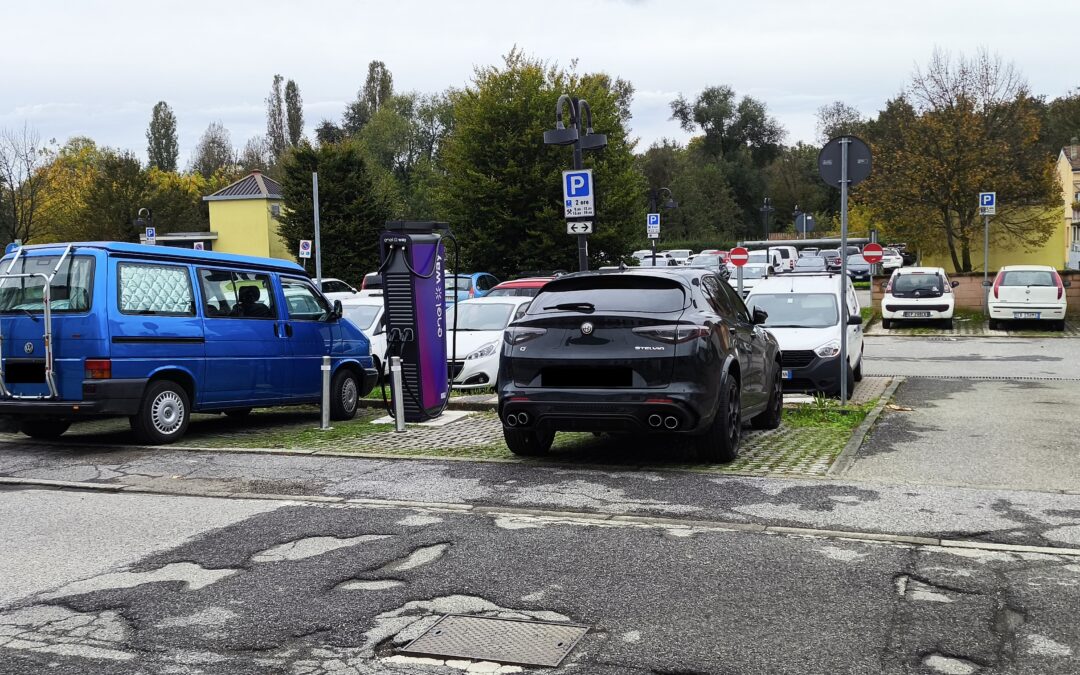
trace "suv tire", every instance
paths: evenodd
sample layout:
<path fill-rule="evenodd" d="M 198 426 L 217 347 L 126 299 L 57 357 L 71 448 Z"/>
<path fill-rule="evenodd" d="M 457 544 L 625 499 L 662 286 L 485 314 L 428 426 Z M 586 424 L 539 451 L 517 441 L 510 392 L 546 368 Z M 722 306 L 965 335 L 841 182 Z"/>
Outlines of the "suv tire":
<path fill-rule="evenodd" d="M 781 377 L 781 364 L 776 364 L 774 377 L 766 410 L 751 419 L 751 426 L 755 429 L 775 429 L 779 427 L 782 419 L 783 399 L 783 385 Z"/>
<path fill-rule="evenodd" d="M 185 388 L 171 380 L 156 380 L 147 386 L 138 412 L 130 418 L 132 430 L 140 441 L 148 444 L 157 445 L 175 442 L 184 436 L 190 421 L 190 400 Z"/>
<path fill-rule="evenodd" d="M 712 463 L 733 461 L 738 455 L 738 447 L 741 434 L 741 401 L 740 382 L 729 373 L 724 378 L 716 413 L 713 420 L 704 433 L 695 439 L 696 454 L 701 461 Z"/>
<path fill-rule="evenodd" d="M 548 453 L 554 438 L 554 432 L 549 430 L 542 431 L 537 429 L 529 430 L 505 428 L 503 430 L 505 443 L 512 453 L 519 456 L 540 456 Z"/>
<path fill-rule="evenodd" d="M 34 439 L 50 440 L 54 440 L 60 437 L 69 428 L 71 423 L 66 421 L 46 419 L 29 419 L 21 421 L 19 428 L 22 433 Z"/>

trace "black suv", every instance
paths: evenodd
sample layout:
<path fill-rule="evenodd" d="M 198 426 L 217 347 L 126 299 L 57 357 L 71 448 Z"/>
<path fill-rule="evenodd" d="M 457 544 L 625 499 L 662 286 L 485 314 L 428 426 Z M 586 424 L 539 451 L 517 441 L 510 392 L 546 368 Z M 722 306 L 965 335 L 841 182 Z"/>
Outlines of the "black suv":
<path fill-rule="evenodd" d="M 698 456 L 705 461 L 730 461 L 737 456 L 742 424 L 747 419 L 757 428 L 776 428 L 780 423 L 782 404 L 780 352 L 775 337 L 759 326 L 768 316 L 760 310 L 753 317 L 729 285 L 707 270 L 682 267 L 586 272 L 564 276 L 545 285 L 524 315 L 505 331 L 498 378 L 499 412 L 507 445 L 517 455 L 538 455 L 549 451 L 555 431 L 609 431 L 693 436 Z"/>

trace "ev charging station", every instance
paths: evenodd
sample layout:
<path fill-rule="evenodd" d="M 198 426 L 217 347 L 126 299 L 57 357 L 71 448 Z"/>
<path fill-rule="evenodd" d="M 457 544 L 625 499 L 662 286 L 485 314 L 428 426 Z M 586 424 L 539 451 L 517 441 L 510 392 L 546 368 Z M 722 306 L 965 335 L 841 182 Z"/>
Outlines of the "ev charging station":
<path fill-rule="evenodd" d="M 443 237 L 451 237 L 448 224 L 440 222 L 389 221 L 380 236 L 380 249 L 387 342 L 386 363 L 390 363 L 394 382 L 391 395 L 399 430 L 404 430 L 403 422 L 423 422 L 441 415 L 449 399 L 448 369 L 447 365 L 445 279 L 446 257 Z"/>

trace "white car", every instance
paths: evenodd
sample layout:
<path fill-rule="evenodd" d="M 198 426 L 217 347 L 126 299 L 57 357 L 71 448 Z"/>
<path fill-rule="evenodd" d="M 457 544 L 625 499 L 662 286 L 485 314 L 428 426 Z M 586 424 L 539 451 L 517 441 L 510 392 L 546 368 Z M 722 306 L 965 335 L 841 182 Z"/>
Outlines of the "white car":
<path fill-rule="evenodd" d="M 775 275 L 773 268 L 766 264 L 758 263 L 749 263 L 742 266 L 743 290 L 742 297 L 746 297 L 759 281 L 770 278 Z M 738 291 L 738 267 L 729 264 L 728 267 L 730 274 L 728 281 L 732 288 Z"/>
<path fill-rule="evenodd" d="M 896 249 L 890 248 L 884 248 L 882 256 L 881 265 L 883 270 L 896 269 L 903 267 L 903 257 Z"/>
<path fill-rule="evenodd" d="M 323 278 L 321 281 L 321 289 L 325 297 L 331 301 L 338 300 L 344 301 L 358 296 L 359 291 L 343 281 L 339 279 L 331 278 Z"/>
<path fill-rule="evenodd" d="M 863 336 L 861 311 L 852 282 L 845 278 L 843 298 L 840 290 L 839 275 L 824 273 L 783 275 L 760 281 L 747 298 L 746 303 L 751 312 L 758 307 L 769 315 L 763 327 L 775 336 L 781 349 L 782 375 L 786 390 L 838 394 L 841 386 L 841 331 L 847 330 L 847 366 L 844 370 L 850 395 L 855 382 L 862 380 Z M 848 324 L 842 325 L 841 302 L 847 302 Z"/>
<path fill-rule="evenodd" d="M 653 253 L 651 249 L 643 249 L 635 251 L 631 254 L 632 257 L 640 259 L 649 256 Z"/>
<path fill-rule="evenodd" d="M 749 264 L 765 264 L 770 265 L 774 274 L 779 274 L 788 271 L 788 267 L 779 250 L 775 248 L 771 248 L 767 250 L 752 250 L 748 251 L 749 256 L 748 261 Z"/>
<path fill-rule="evenodd" d="M 456 303 L 456 327 L 455 322 L 455 306 L 449 307 L 446 315 L 448 367 L 452 377 L 452 386 L 457 389 L 494 388 L 497 379 L 503 334 L 508 324 L 524 314 L 533 298 L 520 296 L 479 297 Z"/>
<path fill-rule="evenodd" d="M 1047 266 L 1024 265 L 1002 267 L 996 276 L 989 294 L 989 328 L 994 329 L 1003 329 L 1002 322 L 1012 320 L 1050 320 L 1056 330 L 1064 330 L 1067 305 L 1065 289 L 1071 283 L 1063 280 L 1054 268 Z"/>
<path fill-rule="evenodd" d="M 360 296 L 342 302 L 343 317 L 353 322 L 364 334 L 370 342 L 370 353 L 374 360 L 376 369 L 383 375 L 388 374 L 388 365 L 386 355 L 387 343 L 383 318 L 384 310 L 384 300 L 381 296 Z"/>
<path fill-rule="evenodd" d="M 944 269 L 937 267 L 908 267 L 896 269 L 887 283 L 881 303 L 882 327 L 886 329 L 891 328 L 895 320 L 916 320 L 943 321 L 947 328 L 952 328 L 955 303 L 953 289 L 960 283 L 950 281 Z"/>
<path fill-rule="evenodd" d="M 771 248 L 768 250 L 778 252 L 781 256 L 783 267 L 783 272 L 789 272 L 794 270 L 798 257 L 798 250 L 793 246 L 776 246 Z"/>
<path fill-rule="evenodd" d="M 671 257 L 674 258 L 677 265 L 685 265 L 688 259 L 693 253 L 693 251 L 689 249 L 672 249 L 665 252 Z"/>

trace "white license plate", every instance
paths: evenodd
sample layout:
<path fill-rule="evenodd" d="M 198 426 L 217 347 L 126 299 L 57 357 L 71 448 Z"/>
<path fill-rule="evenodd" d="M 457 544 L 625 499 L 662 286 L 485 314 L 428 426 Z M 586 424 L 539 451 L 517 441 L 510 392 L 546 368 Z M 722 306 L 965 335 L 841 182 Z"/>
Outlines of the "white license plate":
<path fill-rule="evenodd" d="M 1040 319 L 1041 313 L 1039 312 L 1014 312 L 1014 319 Z"/>
<path fill-rule="evenodd" d="M 786 380 L 790 380 L 793 379 L 792 371 L 790 370 L 782 370 L 782 379 Z"/>
<path fill-rule="evenodd" d="M 905 311 L 903 314 L 904 317 L 909 318 L 929 318 L 931 314 L 929 311 Z"/>

